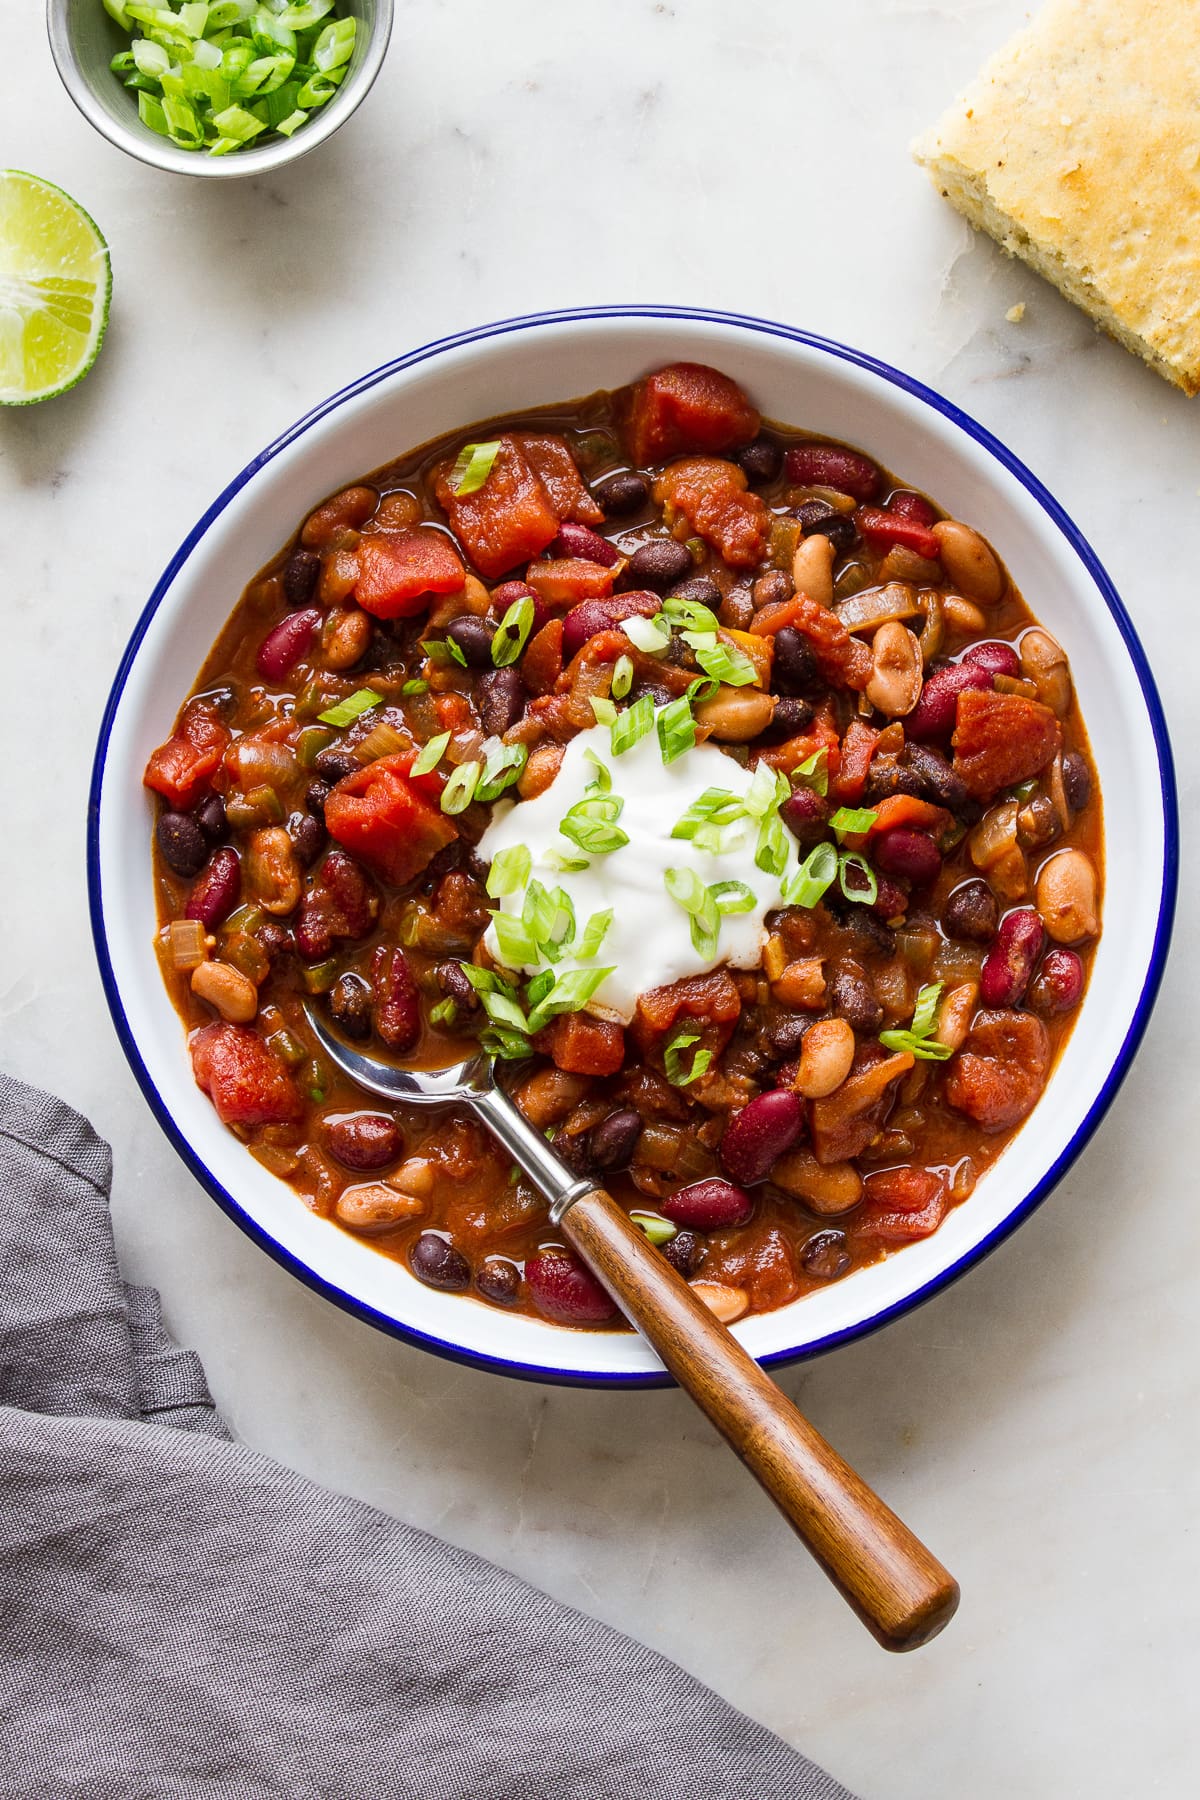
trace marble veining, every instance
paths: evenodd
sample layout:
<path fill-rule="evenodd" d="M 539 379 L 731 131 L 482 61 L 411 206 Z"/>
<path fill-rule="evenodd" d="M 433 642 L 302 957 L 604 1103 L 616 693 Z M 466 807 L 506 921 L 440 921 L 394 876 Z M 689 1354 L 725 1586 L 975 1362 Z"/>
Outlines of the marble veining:
<path fill-rule="evenodd" d="M 377 89 L 337 138 L 294 168 L 246 183 L 201 185 L 141 167 L 96 137 L 60 91 L 31 8 L 1 9 L 5 160 L 62 184 L 93 212 L 112 244 L 116 294 L 108 344 L 92 377 L 60 402 L 0 417 L 0 492 L 4 524 L 4 928 L 0 938 L 0 1055 L 14 1072 L 62 1091 L 114 1142 L 120 1243 L 130 1277 L 159 1285 L 172 1329 L 204 1355 L 218 1400 L 249 1443 L 501 1562 L 672 1655 L 874 1800 L 1177 1797 L 1192 1790 L 1195 1635 L 1200 1224 L 1191 1159 L 1197 944 L 1190 847 L 1174 959 L 1143 1051 L 1109 1119 L 1053 1199 L 983 1267 L 884 1334 L 781 1376 L 783 1384 L 961 1577 L 964 1607 L 946 1636 L 915 1657 L 887 1659 L 840 1605 L 707 1427 L 677 1393 L 584 1394 L 527 1387 L 442 1363 L 376 1335 L 320 1301 L 253 1249 L 192 1182 L 157 1130 L 118 1051 L 93 964 L 84 893 L 84 812 L 92 745 L 112 670 L 147 592 L 176 544 L 224 482 L 292 418 L 366 369 L 413 344 L 483 320 L 546 307 L 628 299 L 697 303 L 780 317 L 866 348 L 929 381 L 981 419 L 1048 481 L 1100 552 L 1133 613 L 1159 677 L 1181 766 L 1186 825 L 1197 816 L 1195 532 L 1199 483 L 1195 409 L 949 211 L 908 159 L 907 143 L 1025 16 L 1019 0 L 940 4 L 611 0 L 601 12 L 517 0 L 406 0 Z"/>

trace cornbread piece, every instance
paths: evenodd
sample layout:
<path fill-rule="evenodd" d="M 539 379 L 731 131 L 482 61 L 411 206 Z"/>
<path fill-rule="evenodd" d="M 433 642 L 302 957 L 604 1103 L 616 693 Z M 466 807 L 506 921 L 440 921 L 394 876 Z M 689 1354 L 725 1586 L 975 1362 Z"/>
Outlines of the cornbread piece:
<path fill-rule="evenodd" d="M 974 224 L 1046 277 L 1116 338 L 1190 395 L 1200 390 L 1200 6 L 1196 0 L 1159 0 L 1151 10 L 1129 5 L 1128 0 L 1050 0 L 1034 22 L 997 55 L 933 130 L 914 145 L 914 154 L 946 197 Z"/>

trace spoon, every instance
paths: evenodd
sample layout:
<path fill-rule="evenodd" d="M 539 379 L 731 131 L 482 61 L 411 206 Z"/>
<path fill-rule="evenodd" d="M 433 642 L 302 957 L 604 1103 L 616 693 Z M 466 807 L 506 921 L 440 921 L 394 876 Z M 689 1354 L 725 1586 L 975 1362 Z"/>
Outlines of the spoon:
<path fill-rule="evenodd" d="M 623 1312 L 747 1466 L 878 1641 L 894 1652 L 916 1648 L 936 1636 L 955 1613 L 960 1593 L 955 1579 L 807 1421 L 603 1188 L 574 1174 L 495 1082 L 491 1061 L 482 1055 L 439 1071 L 409 1070 L 366 1056 L 332 1035 L 315 1010 L 305 1003 L 313 1033 L 332 1062 L 363 1089 L 394 1103 L 420 1107 L 465 1106 L 481 1120 L 550 1204 L 550 1221 L 589 1267 Z"/>

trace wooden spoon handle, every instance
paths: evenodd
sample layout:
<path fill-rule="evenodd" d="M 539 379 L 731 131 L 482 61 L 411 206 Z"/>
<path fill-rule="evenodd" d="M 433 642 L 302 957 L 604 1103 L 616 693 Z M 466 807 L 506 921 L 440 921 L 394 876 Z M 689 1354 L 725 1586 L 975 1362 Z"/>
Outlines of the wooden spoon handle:
<path fill-rule="evenodd" d="M 883 1647 L 896 1651 L 910 1650 L 932 1639 L 953 1616 L 960 1598 L 957 1583 L 940 1563 L 813 1428 L 603 1189 L 595 1188 L 572 1203 L 561 1217 L 561 1230 L 683 1388 L 703 1410 L 782 1511 L 806 1545 Z"/>

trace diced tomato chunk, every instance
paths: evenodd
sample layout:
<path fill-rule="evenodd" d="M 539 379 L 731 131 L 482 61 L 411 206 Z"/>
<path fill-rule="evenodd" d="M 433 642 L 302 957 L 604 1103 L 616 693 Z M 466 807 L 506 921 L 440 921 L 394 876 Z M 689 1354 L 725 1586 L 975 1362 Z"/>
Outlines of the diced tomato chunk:
<path fill-rule="evenodd" d="M 218 718 L 203 707 L 193 706 L 187 710 L 171 738 L 152 753 L 144 774 L 144 784 L 162 795 L 175 810 L 188 810 L 212 787 L 212 779 L 220 765 L 231 734 Z"/>
<path fill-rule="evenodd" d="M 770 514 L 759 497 L 747 491 L 747 477 L 736 464 L 716 457 L 690 457 L 669 465 L 654 483 L 653 495 L 656 502 L 683 515 L 697 535 L 713 546 L 727 563 L 736 567 L 754 568 L 765 556 L 770 527 Z"/>
<path fill-rule="evenodd" d="M 551 619 L 530 640 L 521 659 L 521 678 L 528 690 L 535 696 L 551 694 L 562 670 L 564 623 L 562 619 Z"/>
<path fill-rule="evenodd" d="M 538 1047 L 550 1056 L 560 1070 L 581 1075 L 608 1076 L 619 1072 L 624 1059 L 624 1029 L 619 1023 L 594 1017 L 582 1011 L 557 1016 L 539 1036 Z"/>
<path fill-rule="evenodd" d="M 875 819 L 868 832 L 872 837 L 899 827 L 928 832 L 937 840 L 951 823 L 951 816 L 947 810 L 928 801 L 905 794 L 895 794 L 885 798 L 875 806 Z"/>
<path fill-rule="evenodd" d="M 884 549 L 896 545 L 902 546 L 927 559 L 937 561 L 939 554 L 939 542 L 933 532 L 918 519 L 905 512 L 863 506 L 856 511 L 855 520 L 860 532 L 873 547 Z"/>
<path fill-rule="evenodd" d="M 530 465 L 543 484 L 558 520 L 594 525 L 601 522 L 606 516 L 583 482 L 568 445 L 562 437 L 520 433 L 514 436 Z"/>
<path fill-rule="evenodd" d="M 810 1102 L 809 1121 L 814 1153 L 821 1164 L 848 1160 L 860 1154 L 873 1140 L 880 1130 L 884 1116 L 893 1099 L 892 1084 L 913 1066 L 914 1058 L 909 1052 L 904 1052 L 877 1058 L 854 1068 L 845 1081 L 830 1096 Z"/>
<path fill-rule="evenodd" d="M 530 562 L 526 572 L 526 581 L 538 596 L 549 605 L 572 606 L 588 599 L 605 598 L 613 592 L 614 570 L 601 564 L 578 558 L 561 558 L 540 562 Z"/>
<path fill-rule="evenodd" d="M 841 744 L 841 758 L 838 772 L 831 782 L 832 794 L 842 805 L 857 806 L 862 797 L 873 755 L 880 733 L 861 720 L 856 718 L 851 720 Z"/>
<path fill-rule="evenodd" d="M 639 1047 L 644 1051 L 670 1030 L 682 1015 L 707 1021 L 731 1031 L 740 1014 L 741 1002 L 736 984 L 726 970 L 719 969 L 703 975 L 692 976 L 646 992 L 639 997 L 632 1030 Z"/>
<path fill-rule="evenodd" d="M 376 760 L 337 783 L 325 802 L 325 823 L 332 837 L 386 880 L 398 886 L 406 884 L 422 872 L 436 854 L 458 836 L 453 821 L 439 810 L 435 798 L 442 784 L 436 774 L 409 778 L 413 754 L 403 753 Z"/>
<path fill-rule="evenodd" d="M 863 1206 L 856 1227 L 862 1238 L 885 1244 L 909 1242 L 929 1235 L 939 1227 L 949 1207 L 949 1198 L 944 1179 L 932 1171 L 921 1167 L 903 1167 L 871 1173 L 866 1180 Z"/>
<path fill-rule="evenodd" d="M 444 533 L 425 526 L 406 530 L 369 533 L 362 537 L 357 550 L 360 572 L 354 594 L 359 605 L 374 616 L 387 619 L 413 616 L 426 609 L 428 595 L 456 592 L 464 586 L 465 569 L 454 546 Z"/>
<path fill-rule="evenodd" d="M 1050 1043 L 1046 1028 L 1034 1014 L 1004 1008 L 978 1013 L 960 1051 L 948 1066 L 943 1091 L 949 1104 L 976 1122 L 986 1132 L 1007 1130 L 1024 1120 L 1040 1097 L 1049 1071 Z"/>
<path fill-rule="evenodd" d="M 250 1027 L 215 1022 L 194 1033 L 189 1044 L 196 1083 L 209 1095 L 222 1124 L 249 1126 L 288 1123 L 301 1117 L 304 1104 L 288 1070 L 268 1044 Z"/>
<path fill-rule="evenodd" d="M 752 442 L 761 424 L 760 416 L 736 383 L 720 372 L 703 364 L 683 362 L 667 366 L 622 391 L 616 400 L 632 462 L 645 465 L 690 452 L 719 454 Z"/>
<path fill-rule="evenodd" d="M 560 520 L 547 488 L 516 435 L 504 434 L 485 482 L 477 491 L 461 496 L 455 493 L 452 481 L 454 462 L 447 461 L 436 471 L 434 483 L 436 498 L 447 514 L 454 533 L 485 580 L 494 580 L 540 553 L 557 537 Z"/>
<path fill-rule="evenodd" d="M 956 696 L 956 726 L 951 740 L 954 752 L 953 767 L 975 799 L 987 804 L 1002 788 L 1017 785 L 1039 773 L 1054 757 L 1060 741 L 1059 723 L 1052 710 L 1040 702 L 1015 694 L 969 689 Z"/>

